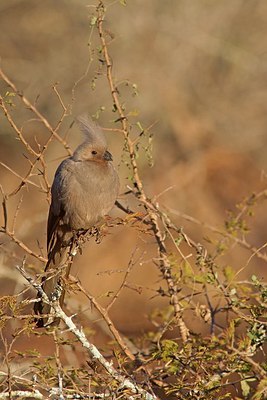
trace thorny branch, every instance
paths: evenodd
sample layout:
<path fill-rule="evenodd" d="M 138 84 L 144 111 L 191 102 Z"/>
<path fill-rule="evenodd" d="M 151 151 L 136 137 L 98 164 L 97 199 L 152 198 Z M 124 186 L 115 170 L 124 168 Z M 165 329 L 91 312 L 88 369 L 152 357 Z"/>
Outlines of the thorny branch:
<path fill-rule="evenodd" d="M 42 300 L 43 301 L 51 305 L 55 313 L 55 317 L 60 318 L 65 324 L 68 328 L 70 332 L 74 334 L 84 348 L 86 348 L 89 354 L 94 360 L 99 362 L 112 378 L 116 380 L 120 385 L 121 389 L 126 389 L 130 390 L 134 394 L 138 394 L 142 395 L 144 399 L 151 400 L 155 400 L 158 398 L 153 394 L 151 394 L 144 389 L 140 387 L 131 379 L 123 375 L 116 370 L 113 365 L 112 362 L 108 362 L 94 344 L 90 343 L 86 337 L 82 329 L 77 327 L 72 320 L 72 318 L 67 316 L 62 309 L 59 304 L 58 299 L 50 301 L 40 285 L 35 282 L 26 272 L 22 266 L 17 268 L 25 279 L 29 282 L 31 286 L 35 288 L 41 296 Z M 60 297 L 60 293 L 58 297 Z"/>
<path fill-rule="evenodd" d="M 97 9 L 98 15 L 98 24 L 97 26 L 102 47 L 102 51 L 106 65 L 106 72 L 112 98 L 114 104 L 114 108 L 117 112 L 119 116 L 118 122 L 120 121 L 131 163 L 134 181 L 134 186 L 133 193 L 143 205 L 150 219 L 151 227 L 155 237 L 158 246 L 159 260 L 159 266 L 162 276 L 166 280 L 170 297 L 170 302 L 173 306 L 174 312 L 181 335 L 183 341 L 186 342 L 188 337 L 189 331 L 184 322 L 182 316 L 182 311 L 178 297 L 179 289 L 173 276 L 170 262 L 168 258 L 166 246 L 164 237 L 165 233 L 161 230 L 159 222 L 161 218 L 157 205 L 150 199 L 147 196 L 145 192 L 139 175 L 134 144 L 130 136 L 129 122 L 125 114 L 119 99 L 118 92 L 112 73 L 112 62 L 109 53 L 105 33 L 103 26 L 105 15 L 103 4 L 101 2 Z"/>

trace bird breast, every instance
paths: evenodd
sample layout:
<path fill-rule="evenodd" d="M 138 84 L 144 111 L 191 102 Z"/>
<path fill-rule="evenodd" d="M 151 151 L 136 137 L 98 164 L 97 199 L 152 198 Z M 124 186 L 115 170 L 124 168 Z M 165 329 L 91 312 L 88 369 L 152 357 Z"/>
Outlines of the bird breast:
<path fill-rule="evenodd" d="M 96 162 L 92 161 L 76 162 L 71 159 L 66 159 L 59 167 L 56 173 L 54 183 L 52 189 L 52 206 L 54 202 L 57 209 L 55 213 L 59 214 L 59 206 L 64 212 L 63 222 L 68 225 L 71 229 L 77 230 L 82 229 L 88 229 L 94 225 L 112 209 L 118 195 L 119 185 L 118 175 L 111 162 Z M 55 202 L 55 196 L 59 200 Z"/>

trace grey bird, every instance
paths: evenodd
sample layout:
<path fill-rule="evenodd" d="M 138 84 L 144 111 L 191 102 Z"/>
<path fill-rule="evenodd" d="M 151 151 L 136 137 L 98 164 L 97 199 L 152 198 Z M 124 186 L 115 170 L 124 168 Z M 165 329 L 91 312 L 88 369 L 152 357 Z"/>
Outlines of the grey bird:
<path fill-rule="evenodd" d="M 106 139 L 100 127 L 85 115 L 77 119 L 79 126 L 85 137 L 83 143 L 78 146 L 73 155 L 62 162 L 56 171 L 51 190 L 52 196 L 47 225 L 47 243 L 48 261 L 45 268 L 45 276 L 42 282 L 42 288 L 50 300 L 51 300 L 62 275 L 68 276 L 70 267 L 69 265 L 71 242 L 76 233 L 82 229 L 87 230 L 95 226 L 112 208 L 117 198 L 119 189 L 119 180 L 118 175 L 112 163 L 112 155 L 107 149 Z M 37 327 L 47 326 L 59 322 L 54 318 L 50 305 L 42 301 L 39 294 L 38 300 L 34 305 L 34 313 L 39 316 L 35 319 Z M 62 289 L 60 300 L 62 306 L 64 298 L 64 289 Z"/>

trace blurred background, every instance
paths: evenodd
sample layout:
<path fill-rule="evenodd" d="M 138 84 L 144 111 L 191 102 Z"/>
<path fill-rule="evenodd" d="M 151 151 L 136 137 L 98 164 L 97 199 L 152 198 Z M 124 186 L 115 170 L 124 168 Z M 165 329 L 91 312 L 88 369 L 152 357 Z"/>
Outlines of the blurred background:
<path fill-rule="evenodd" d="M 245 197 L 266 187 L 267 121 L 267 92 L 265 83 L 267 75 L 266 25 L 267 3 L 262 1 L 164 0 L 133 0 L 123 6 L 122 1 L 110 4 L 104 25 L 110 40 L 110 52 L 113 62 L 113 73 L 130 119 L 134 125 L 133 135 L 138 132 L 138 121 L 144 128 L 152 125 L 154 166 L 150 167 L 145 152 L 141 147 L 138 163 L 147 193 L 155 197 L 165 209 L 175 211 L 171 215 L 177 225 L 196 241 L 205 243 L 205 237 L 215 235 L 201 225 L 187 221 L 176 213 L 184 213 L 222 230 L 229 211 L 237 212 L 236 207 Z M 1 65 L 6 74 L 41 111 L 54 127 L 62 112 L 59 101 L 51 87 L 56 83 L 64 105 L 71 105 L 71 115 L 64 121 L 60 133 L 66 135 L 73 149 L 80 142 L 80 136 L 77 127 L 71 125 L 73 117 L 84 111 L 97 116 L 102 127 L 114 127 L 111 99 L 98 50 L 99 42 L 91 19 L 96 3 L 79 0 L 1 0 L 0 7 L 1 40 L 0 45 Z M 155 253 L 152 237 L 144 238 L 137 230 L 124 226 L 113 229 L 100 245 L 90 242 L 75 263 L 73 274 L 78 276 L 84 286 L 105 305 L 121 285 L 132 252 L 135 263 L 127 281 L 129 285 L 122 292 L 110 312 L 116 326 L 126 334 L 137 334 L 150 327 L 148 315 L 156 307 L 167 304 L 167 300 L 157 297 L 155 291 L 160 285 L 160 276 L 151 259 Z M 45 257 L 46 223 L 48 207 L 47 196 L 33 187 L 25 188 L 16 227 L 17 236 L 37 253 L 41 247 Z M 2 113 L 0 119 L 0 160 L 23 177 L 30 166 L 24 155 L 25 149 L 18 140 Z M 262 280 L 267 266 L 255 257 L 247 263 L 251 253 L 233 245 L 220 260 L 222 267 L 229 264 L 236 270 L 243 269 L 240 277 L 249 278 L 253 272 Z M 46 140 L 48 133 L 15 99 L 12 115 L 20 127 L 23 123 L 25 136 L 33 146 Z M 249 221 L 248 242 L 258 247 L 266 242 L 267 213 L 264 203 L 255 206 L 253 217 Z M 10 294 L 23 286 L 23 281 L 14 269 L 16 262 L 3 252 L 1 256 L 2 293 Z M 122 160 L 123 139 L 118 132 L 106 132 L 121 179 L 121 194 L 126 190 L 128 172 Z M 46 154 L 48 177 L 51 184 L 56 167 L 67 154 L 60 143 L 53 141 Z M 4 167 L 0 165 L 0 181 L 6 193 L 13 191 L 20 180 Z M 19 259 L 23 252 L 3 236 L 4 249 Z M 71 304 L 80 304 L 92 320 L 96 318 L 84 299 L 76 295 Z M 10 200 L 9 211 L 12 217 L 20 198 L 21 192 Z M 42 270 L 43 264 L 28 256 L 26 261 Z M 0 82 L 1 95 L 10 90 L 5 83 Z M 121 202 L 136 207 L 132 200 L 121 196 Z M 190 317 L 189 326 L 197 325 L 197 317 Z M 113 216 L 124 216 L 120 211 L 114 209 Z M 143 148 L 149 142 L 144 138 Z M 185 256 L 191 252 L 187 247 Z"/>

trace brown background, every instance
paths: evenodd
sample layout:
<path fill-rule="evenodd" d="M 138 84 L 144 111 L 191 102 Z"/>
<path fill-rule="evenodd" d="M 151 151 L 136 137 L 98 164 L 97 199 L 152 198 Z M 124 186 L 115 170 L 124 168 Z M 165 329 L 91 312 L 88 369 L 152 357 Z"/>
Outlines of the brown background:
<path fill-rule="evenodd" d="M 166 207 L 185 213 L 214 226 L 223 227 L 229 209 L 233 210 L 244 197 L 266 186 L 267 95 L 266 84 L 267 64 L 266 33 L 267 2 L 259 1 L 249 2 L 240 0 L 217 2 L 210 0 L 190 1 L 133 0 L 125 7 L 119 3 L 109 8 L 105 28 L 111 32 L 110 50 L 114 64 L 113 72 L 117 80 L 127 110 L 138 116 L 130 118 L 132 122 L 140 121 L 145 128 L 155 122 L 153 146 L 154 167 L 149 168 L 144 151 L 140 153 L 139 164 L 146 191 L 152 196 L 159 196 L 158 201 Z M 56 81 L 65 105 L 71 102 L 73 84 L 85 74 L 90 58 L 88 43 L 90 31 L 90 13 L 92 9 L 86 1 L 1 0 L 0 7 L 1 40 L 0 45 L 1 64 L 5 72 L 32 101 L 38 97 L 37 106 L 54 125 L 62 109 L 51 87 Z M 74 271 L 85 286 L 105 304 L 109 301 L 109 293 L 118 290 L 132 252 L 136 249 L 136 263 L 128 279 L 133 289 L 125 288 L 112 309 L 111 315 L 117 327 L 126 333 L 138 333 L 149 326 L 147 316 L 152 309 L 167 301 L 153 296 L 160 284 L 158 271 L 151 261 L 155 249 L 151 238 L 142 236 L 131 227 L 114 228 L 99 246 L 91 242 L 76 262 Z M 68 128 L 74 116 L 86 110 L 94 115 L 102 106 L 107 110 L 100 115 L 100 125 L 111 128 L 114 115 L 105 77 L 99 74 L 98 54 L 94 50 L 92 63 L 87 73 L 77 86 L 71 115 L 64 122 L 61 133 L 69 131 L 69 139 L 73 147 L 81 140 L 76 128 Z M 37 239 L 45 250 L 46 222 L 48 203 L 44 194 L 31 187 L 25 191 L 17 225 L 17 236 L 29 246 L 38 251 Z M 0 159 L 23 176 L 28 166 L 21 146 L 2 114 L 0 124 Z M 256 207 L 254 216 L 249 223 L 251 230 L 248 239 L 257 247 L 266 241 L 266 208 L 264 203 Z M 0 265 L 3 285 L 2 292 L 8 294 L 20 289 L 24 283 L 3 252 Z M 123 139 L 116 133 L 108 133 L 108 139 L 121 179 L 121 192 L 125 192 L 127 171 L 121 162 Z M 251 254 L 234 246 L 221 260 L 222 267 L 229 263 L 237 271 L 245 265 Z M 55 141 L 50 147 L 46 157 L 50 182 L 57 166 L 66 153 Z M 196 241 L 205 243 L 203 237 L 212 234 L 207 230 L 173 215 L 174 220 Z M 35 135 L 41 143 L 48 134 L 35 120 L 27 123 L 27 138 L 33 144 Z M 262 279 L 266 266 L 254 257 L 239 276 L 248 277 L 255 272 Z M 0 166 L 1 182 L 6 192 L 11 191 L 20 181 Z M 12 113 L 19 125 L 32 116 L 18 104 Z M 20 250 L 3 238 L 6 249 L 22 254 Z M 95 318 L 82 297 L 78 296 L 91 319 Z M 94 32 L 91 39 L 93 49 L 100 45 Z M 138 85 L 139 96 L 132 96 L 132 84 Z M 19 195 L 10 204 L 11 215 L 19 199 Z M 43 268 L 34 259 L 28 258 L 28 262 Z M 92 90 L 92 81 L 95 77 L 96 90 Z M 1 83 L 1 94 L 8 89 Z M 188 324 L 198 324 L 192 317 Z M 123 215 L 115 209 L 113 215 Z"/>

